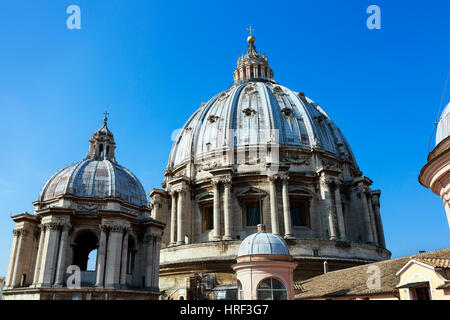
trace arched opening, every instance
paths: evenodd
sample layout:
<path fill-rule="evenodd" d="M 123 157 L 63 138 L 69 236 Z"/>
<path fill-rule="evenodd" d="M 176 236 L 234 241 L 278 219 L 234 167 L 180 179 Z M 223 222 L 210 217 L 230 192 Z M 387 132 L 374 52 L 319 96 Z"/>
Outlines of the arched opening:
<path fill-rule="evenodd" d="M 99 149 L 99 158 L 102 159 L 103 157 L 104 147 L 103 149 L 103 144 L 100 144 Z"/>
<path fill-rule="evenodd" d="M 287 292 L 286 288 L 282 281 L 275 278 L 266 278 L 259 283 L 257 289 L 257 300 L 288 300 Z"/>
<path fill-rule="evenodd" d="M 98 240 L 95 234 L 89 231 L 86 231 L 79 234 L 75 239 L 74 253 L 73 258 L 73 264 L 79 266 L 80 271 L 95 271 L 96 269 L 97 250 L 98 244 Z"/>

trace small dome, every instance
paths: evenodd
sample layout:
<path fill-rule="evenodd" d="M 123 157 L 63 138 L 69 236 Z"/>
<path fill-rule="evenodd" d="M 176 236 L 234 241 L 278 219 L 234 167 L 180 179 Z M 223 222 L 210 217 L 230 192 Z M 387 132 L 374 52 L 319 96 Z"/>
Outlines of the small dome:
<path fill-rule="evenodd" d="M 449 102 L 442 113 L 442 114 L 438 123 L 436 135 L 436 145 L 437 145 L 446 138 L 450 135 L 450 102 Z"/>
<path fill-rule="evenodd" d="M 84 160 L 65 167 L 54 174 L 45 184 L 39 196 L 39 201 L 46 201 L 54 199 L 64 195 L 101 199 L 106 198 L 115 198 L 120 199 L 130 204 L 138 206 L 147 206 L 147 200 L 145 191 L 142 185 L 135 175 L 123 166 L 119 165 L 115 159 L 115 144 L 113 135 L 107 126 L 107 117 L 105 116 L 103 125 L 99 130 L 95 131 L 90 142 L 89 152 Z"/>
<path fill-rule="evenodd" d="M 290 255 L 288 247 L 284 240 L 280 237 L 276 235 L 270 233 L 266 233 L 264 229 L 245 238 L 242 242 L 238 250 L 238 257 L 242 256 L 260 254 L 286 255 Z"/>
<path fill-rule="evenodd" d="M 140 206 L 146 206 L 147 202 L 146 195 L 143 187 L 139 180 L 129 170 L 110 160 L 100 160 L 86 159 L 77 163 L 68 166 L 60 170 L 56 173 L 47 181 L 42 190 L 39 197 L 39 201 L 46 201 L 51 200 L 63 195 L 72 195 L 78 197 L 99 198 L 97 199 L 110 198 L 118 198 L 130 204 Z"/>

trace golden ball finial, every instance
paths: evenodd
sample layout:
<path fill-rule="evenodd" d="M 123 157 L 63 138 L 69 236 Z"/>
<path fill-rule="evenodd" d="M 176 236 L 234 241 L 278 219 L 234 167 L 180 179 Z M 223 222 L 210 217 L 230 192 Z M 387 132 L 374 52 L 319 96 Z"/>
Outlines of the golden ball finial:
<path fill-rule="evenodd" d="M 250 45 L 251 44 L 255 42 L 255 39 L 253 35 L 249 35 L 251 36 L 248 36 L 247 41 Z"/>

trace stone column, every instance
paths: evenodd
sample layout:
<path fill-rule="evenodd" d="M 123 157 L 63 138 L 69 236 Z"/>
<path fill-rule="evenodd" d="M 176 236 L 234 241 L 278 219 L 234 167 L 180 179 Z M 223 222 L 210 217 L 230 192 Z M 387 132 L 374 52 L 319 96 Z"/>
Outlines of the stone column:
<path fill-rule="evenodd" d="M 363 184 L 359 184 L 358 189 L 358 193 L 360 197 L 362 205 L 363 211 L 362 216 L 363 214 L 363 219 L 365 224 L 366 230 L 366 238 L 367 242 L 372 243 L 373 243 L 374 239 L 372 233 L 372 229 L 371 225 L 370 216 L 367 200 L 366 193 L 366 189 Z"/>
<path fill-rule="evenodd" d="M 159 220 L 160 220 L 160 213 L 159 215 L 160 210 L 160 206 L 161 202 L 159 198 L 160 197 L 156 195 L 153 200 L 152 203 L 152 215 L 154 219 Z"/>
<path fill-rule="evenodd" d="M 41 267 L 41 272 L 40 279 L 39 283 L 41 287 L 49 287 L 53 284 L 56 266 L 57 253 L 57 246 L 59 242 L 59 236 L 60 232 L 61 224 L 57 222 L 50 222 L 45 225 L 47 228 Z"/>
<path fill-rule="evenodd" d="M 66 272 L 66 262 L 68 242 L 69 242 L 68 235 L 70 229 L 70 225 L 63 225 L 62 228 L 59 248 L 58 259 L 56 274 L 55 281 L 55 285 L 59 286 L 63 286 L 64 282 L 64 276 Z"/>
<path fill-rule="evenodd" d="M 39 277 L 42 258 L 42 253 L 44 244 L 45 236 L 45 229 L 46 228 L 41 225 L 39 226 L 40 230 L 40 233 L 38 250 L 36 258 L 35 269 L 34 275 L 33 278 L 33 283 L 35 286 L 38 282 Z"/>
<path fill-rule="evenodd" d="M 128 246 L 129 230 L 125 229 L 122 242 L 122 247 L 121 264 L 121 268 L 120 283 L 121 287 L 127 285 L 126 280 L 127 275 L 128 253 Z"/>
<path fill-rule="evenodd" d="M 14 230 L 17 236 L 17 247 L 14 266 L 13 270 L 11 286 L 16 287 L 20 285 L 21 273 L 22 267 L 22 259 L 24 248 L 24 238 L 26 235 L 28 231 L 24 229 L 19 229 L 21 230 Z"/>
<path fill-rule="evenodd" d="M 105 260 L 107 247 L 107 237 L 108 227 L 105 225 L 100 225 L 100 229 L 101 231 L 99 245 L 97 255 L 96 282 L 95 286 L 98 287 L 104 287 Z"/>
<path fill-rule="evenodd" d="M 121 254 L 123 231 L 123 226 L 117 225 L 112 225 L 110 228 L 110 234 L 108 243 L 107 256 L 106 268 L 105 273 L 105 287 L 110 288 L 118 288 L 120 285 L 120 274 L 121 258 Z"/>
<path fill-rule="evenodd" d="M 334 193 L 336 210 L 338 223 L 340 238 L 341 240 L 345 240 L 346 238 L 345 222 L 342 207 L 342 203 L 340 191 L 340 183 L 339 183 L 335 181 L 334 184 Z"/>
<path fill-rule="evenodd" d="M 287 239 L 294 239 L 293 229 L 290 208 L 290 202 L 288 188 L 289 175 L 285 175 L 281 177 L 282 185 L 283 210 L 284 220 L 285 233 L 284 238 Z"/>
<path fill-rule="evenodd" d="M 161 235 L 156 235 L 155 242 L 155 253 L 154 262 L 155 268 L 153 273 L 154 281 L 154 287 L 158 288 L 159 286 L 159 271 L 160 255 L 161 239 Z"/>
<path fill-rule="evenodd" d="M 372 202 L 370 190 L 368 190 L 368 192 L 366 194 L 368 204 L 370 220 L 371 222 L 372 233 L 374 241 L 374 243 L 378 244 L 379 243 L 378 240 L 377 229 L 375 217 L 374 215 Z"/>
<path fill-rule="evenodd" d="M 231 206 L 231 199 L 230 195 L 231 183 L 231 178 L 228 178 L 223 181 L 224 185 L 224 216 L 225 234 L 223 238 L 225 240 L 232 240 L 232 217 L 230 208 Z"/>
<path fill-rule="evenodd" d="M 184 237 L 184 217 L 183 212 L 184 198 L 185 190 L 181 189 L 183 190 L 178 191 L 177 215 L 177 245 L 181 245 L 185 244 Z"/>
<path fill-rule="evenodd" d="M 220 232 L 220 212 L 219 191 L 219 181 L 217 180 L 211 180 L 211 182 L 213 186 L 213 193 L 214 197 L 213 200 L 213 218 L 214 236 L 214 240 L 219 240 L 221 239 Z"/>
<path fill-rule="evenodd" d="M 380 213 L 380 204 L 379 199 L 380 195 L 380 191 L 374 191 L 372 194 L 372 203 L 373 203 L 376 220 L 378 235 L 379 244 L 383 247 L 385 248 L 386 246 L 382 221 Z"/>
<path fill-rule="evenodd" d="M 176 196 L 176 192 L 172 191 L 170 192 L 171 198 L 171 216 L 170 235 L 170 245 L 175 245 L 176 243 L 176 234 L 177 228 L 176 230 L 177 216 L 177 207 Z"/>
<path fill-rule="evenodd" d="M 330 186 L 331 181 L 323 176 L 322 175 L 320 183 L 321 189 L 321 195 L 323 200 L 325 213 L 326 213 L 326 217 L 328 224 L 329 235 L 328 235 L 330 240 L 336 240 L 337 238 L 336 230 L 336 226 L 334 218 L 334 210 L 331 197 Z"/>
<path fill-rule="evenodd" d="M 20 234 L 21 233 L 16 231 L 18 230 L 13 230 L 13 238 L 9 261 L 8 270 L 7 276 L 5 284 L 5 288 L 10 287 L 11 287 L 15 265 L 16 261 L 15 260 L 16 256 L 18 239 Z"/>
<path fill-rule="evenodd" d="M 154 238 L 156 237 L 150 233 L 145 235 L 146 251 L 147 255 L 146 256 L 146 260 L 145 281 L 145 287 L 150 288 L 153 286 L 153 281 L 154 261 L 155 257 L 154 256 L 154 249 L 155 243 Z"/>
<path fill-rule="evenodd" d="M 270 194 L 271 224 L 271 228 L 272 234 L 278 235 L 280 234 L 279 229 L 278 216 L 277 211 L 276 192 L 276 188 L 275 181 L 277 177 L 278 176 L 270 175 L 272 176 L 268 176 L 269 185 L 270 189 Z"/>

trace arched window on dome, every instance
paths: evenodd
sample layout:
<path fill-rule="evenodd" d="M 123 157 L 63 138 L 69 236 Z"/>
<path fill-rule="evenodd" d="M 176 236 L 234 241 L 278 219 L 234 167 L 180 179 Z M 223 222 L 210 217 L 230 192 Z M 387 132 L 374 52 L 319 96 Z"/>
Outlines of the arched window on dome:
<path fill-rule="evenodd" d="M 257 289 L 257 300 L 287 300 L 288 298 L 286 287 L 283 282 L 278 279 L 274 278 L 266 278 L 259 283 Z"/>
<path fill-rule="evenodd" d="M 103 159 L 103 155 L 104 149 L 103 144 L 100 144 L 99 149 L 99 158 L 102 159 Z"/>

